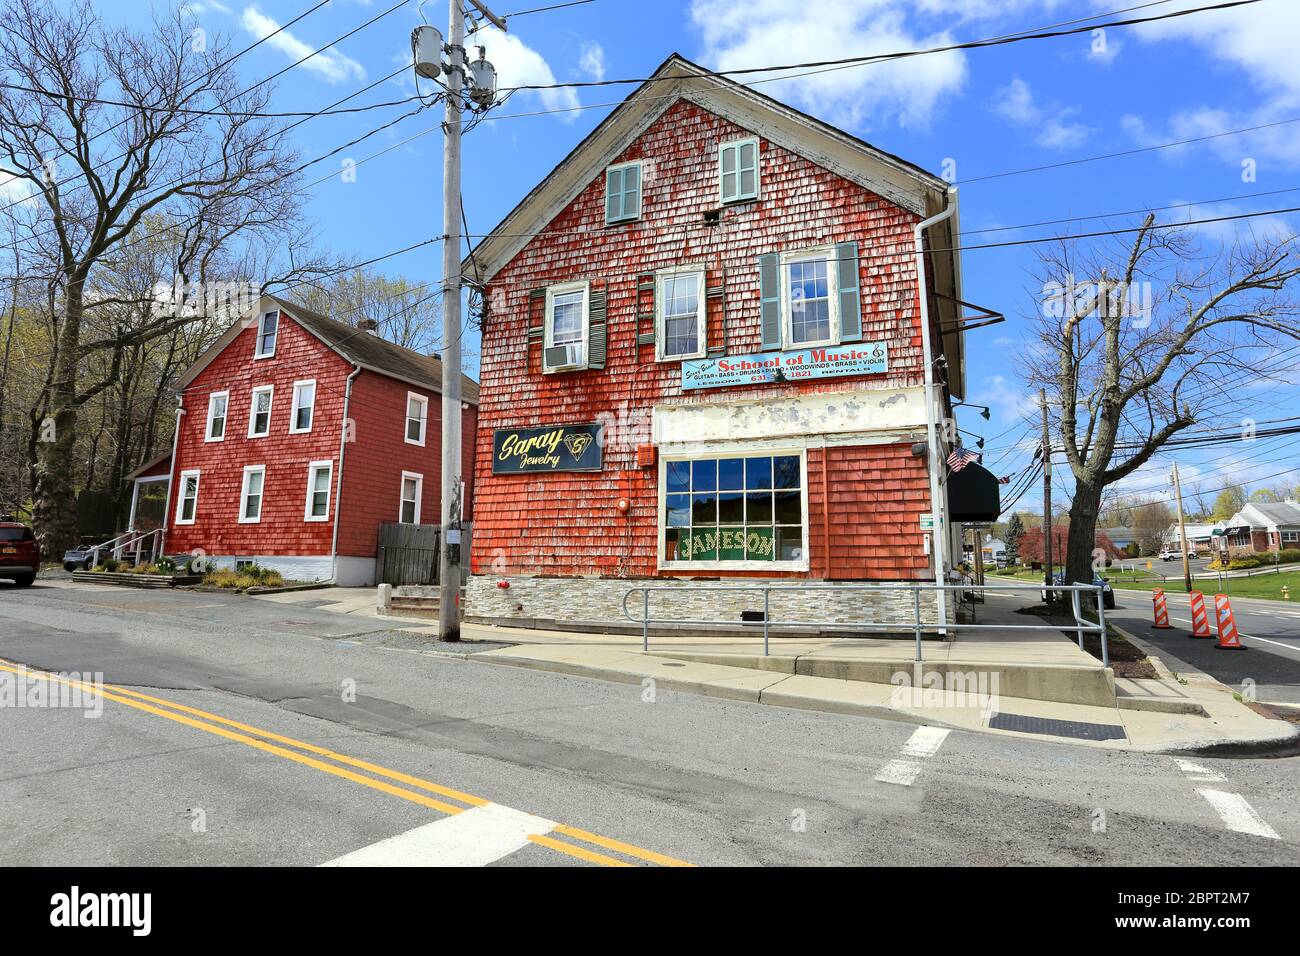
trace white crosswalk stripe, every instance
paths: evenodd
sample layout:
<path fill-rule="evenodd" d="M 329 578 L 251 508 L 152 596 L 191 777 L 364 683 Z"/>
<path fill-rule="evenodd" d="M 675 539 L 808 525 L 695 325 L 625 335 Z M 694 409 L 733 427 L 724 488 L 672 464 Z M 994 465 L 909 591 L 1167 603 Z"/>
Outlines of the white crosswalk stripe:
<path fill-rule="evenodd" d="M 925 759 L 936 753 L 951 731 L 947 729 L 928 726 L 923 726 L 918 728 L 904 744 L 900 751 L 904 756 Z M 884 765 L 874 778 L 878 782 L 910 787 L 920 774 L 922 767 L 921 763 L 914 760 L 897 758 Z"/>
<path fill-rule="evenodd" d="M 1268 824 L 1241 795 L 1222 791 L 1200 788 L 1196 788 L 1198 792 L 1211 804 L 1229 830 L 1255 835 L 1271 839 L 1280 839 L 1279 835 Z"/>
<path fill-rule="evenodd" d="M 409 867 L 423 866 L 478 867 L 487 865 L 529 845 L 529 836 L 546 834 L 557 826 L 555 822 L 490 802 L 438 820 L 405 833 L 384 840 L 322 864 L 328 867 Z"/>

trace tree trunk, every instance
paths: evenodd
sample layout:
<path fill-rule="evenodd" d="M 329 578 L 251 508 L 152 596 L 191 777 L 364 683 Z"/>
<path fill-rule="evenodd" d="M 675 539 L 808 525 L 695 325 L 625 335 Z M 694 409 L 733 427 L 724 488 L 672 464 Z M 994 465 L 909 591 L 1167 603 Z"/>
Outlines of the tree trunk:
<path fill-rule="evenodd" d="M 1093 567 L 1096 529 L 1103 490 L 1103 486 L 1078 482 L 1076 487 L 1069 513 L 1069 530 L 1065 564 L 1067 583 L 1091 584 L 1094 578 Z"/>
<path fill-rule="evenodd" d="M 33 518 L 43 555 L 49 560 L 59 560 L 65 551 L 79 544 L 76 499 L 75 451 L 77 410 L 76 397 L 80 330 L 83 313 L 83 276 L 73 276 L 67 286 L 64 318 L 46 418 L 37 437 Z"/>

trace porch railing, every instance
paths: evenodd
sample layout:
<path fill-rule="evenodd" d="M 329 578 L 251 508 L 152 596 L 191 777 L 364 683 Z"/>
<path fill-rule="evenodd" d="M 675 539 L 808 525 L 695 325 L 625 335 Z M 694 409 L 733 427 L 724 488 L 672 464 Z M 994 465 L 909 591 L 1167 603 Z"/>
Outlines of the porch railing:
<path fill-rule="evenodd" d="M 670 616 L 651 615 L 651 594 L 666 596 L 670 604 L 675 596 L 687 593 L 738 593 L 754 595 L 761 602 L 760 620 L 752 622 L 762 626 L 764 656 L 770 656 L 770 640 L 773 629 L 833 629 L 855 631 L 912 631 L 915 643 L 915 661 L 923 661 L 923 638 L 926 633 L 990 630 L 1023 631 L 1051 631 L 1074 630 L 1079 648 L 1084 649 L 1084 634 L 1099 634 L 1103 666 L 1109 666 L 1109 660 L 1103 584 L 1044 585 L 987 583 L 982 585 L 965 584 L 900 583 L 894 584 L 832 585 L 806 584 L 756 585 L 696 585 L 690 584 L 632 587 L 624 594 L 623 611 L 626 619 L 642 626 L 643 650 L 648 651 L 651 625 L 669 625 L 699 627 L 735 626 L 736 620 L 701 620 Z M 1032 594 L 1045 601 L 1049 592 L 1070 594 L 1073 625 L 928 622 L 924 621 L 922 595 L 937 596 L 938 592 L 951 593 L 960 600 L 962 592 L 970 591 Z M 842 622 L 789 620 L 772 620 L 772 595 L 815 591 L 836 592 L 855 591 L 872 593 L 893 592 L 910 595 L 911 600 L 900 603 L 911 612 L 907 619 L 893 622 L 865 621 Z M 1082 594 L 1094 595 L 1097 618 L 1094 622 L 1084 615 L 1081 599 Z M 641 614 L 637 617 L 629 604 L 638 594 Z"/>

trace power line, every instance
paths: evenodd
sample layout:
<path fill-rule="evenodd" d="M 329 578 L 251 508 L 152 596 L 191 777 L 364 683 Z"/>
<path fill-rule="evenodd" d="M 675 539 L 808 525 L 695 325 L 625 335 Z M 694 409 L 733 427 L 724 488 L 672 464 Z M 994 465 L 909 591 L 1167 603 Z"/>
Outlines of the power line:
<path fill-rule="evenodd" d="M 708 76 L 727 77 L 738 75 L 795 70 L 812 67 L 843 66 L 855 66 L 960 50 L 988 47 L 1031 40 L 1056 38 L 1111 27 L 1130 26 L 1188 16 L 1198 13 L 1228 9 L 1258 3 L 1262 0 L 1227 0 L 1227 2 L 1179 10 L 1152 16 L 1110 21 L 1065 29 L 1038 31 L 912 50 L 819 61 L 809 61 L 776 66 L 766 66 L 713 71 L 705 71 Z M 581 81 L 562 83 L 521 85 L 502 89 L 540 91 L 568 88 L 583 88 L 661 82 L 679 82 L 681 77 L 651 76 L 652 77 Z"/>

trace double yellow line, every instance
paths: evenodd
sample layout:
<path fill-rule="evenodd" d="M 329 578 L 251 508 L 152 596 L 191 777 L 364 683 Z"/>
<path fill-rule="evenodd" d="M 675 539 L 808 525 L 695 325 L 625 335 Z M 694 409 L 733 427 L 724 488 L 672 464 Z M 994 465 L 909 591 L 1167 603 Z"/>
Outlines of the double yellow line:
<path fill-rule="evenodd" d="M 492 801 L 379 765 L 191 707 L 113 685 L 98 686 L 31 669 L 0 658 L 0 671 L 61 684 L 104 697 L 132 708 L 221 737 L 446 814 L 456 814 Z M 665 866 L 689 866 L 693 865 L 640 847 L 562 824 L 550 832 L 647 863 Z M 548 835 L 529 836 L 530 841 L 558 852 L 599 865 L 624 867 L 636 864 Z M 458 802 L 451 804 L 438 796 Z"/>

